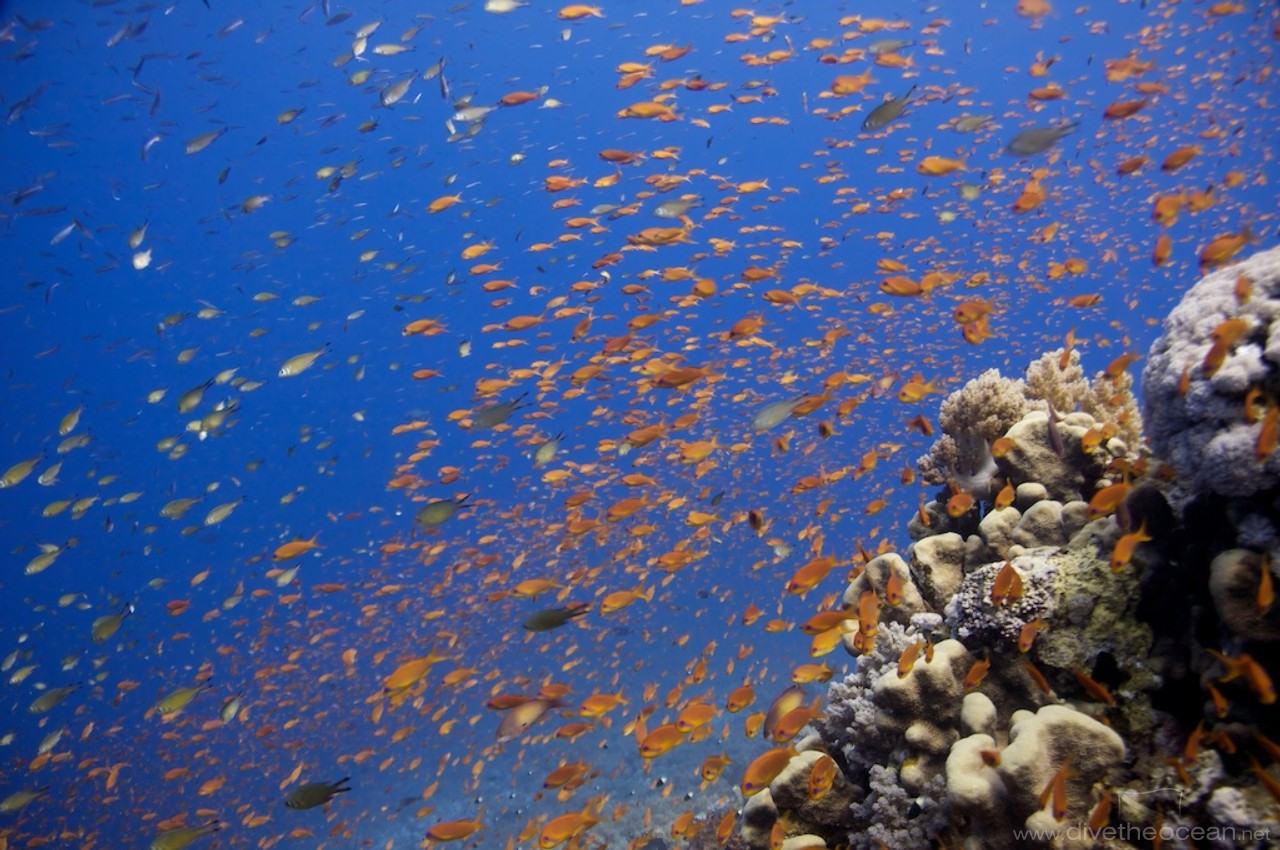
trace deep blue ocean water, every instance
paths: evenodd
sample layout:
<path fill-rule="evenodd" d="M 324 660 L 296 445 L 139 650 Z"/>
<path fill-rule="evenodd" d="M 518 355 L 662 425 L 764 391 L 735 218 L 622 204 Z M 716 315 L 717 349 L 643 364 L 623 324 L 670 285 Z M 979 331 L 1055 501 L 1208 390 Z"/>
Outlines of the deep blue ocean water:
<path fill-rule="evenodd" d="M 1198 277 L 1197 255 L 1212 239 L 1250 227 L 1264 248 L 1276 244 L 1276 7 L 1270 3 L 1056 3 L 1040 18 L 1018 14 L 1014 3 L 799 3 L 738 9 L 723 3 L 615 3 L 574 22 L 537 2 L 499 15 L 480 4 L 183 3 L 0 3 L 4 159 L 0 219 L 7 268 L 0 308 L 5 370 L 0 472 L 37 458 L 30 474 L 0 492 L 0 530 L 6 550 L 1 794 L 48 785 L 52 794 L 0 819 L 9 846 L 148 847 L 161 822 L 223 820 L 213 846 L 414 846 L 436 822 L 482 816 L 477 846 L 503 847 L 529 823 L 603 799 L 614 847 L 691 811 L 731 802 L 743 766 L 766 745 L 742 729 L 811 657 L 796 625 L 837 600 L 860 547 L 906 549 L 905 525 L 929 490 L 901 479 L 931 442 L 907 423 L 990 366 L 1014 375 L 1072 331 L 1090 373 L 1151 344 L 1161 317 Z M 571 720 L 554 711 L 520 739 L 496 746 L 493 694 L 534 693 L 549 682 L 568 686 L 566 713 L 594 692 L 627 699 L 591 731 L 569 742 L 550 735 Z M 717 705 L 749 679 L 758 702 L 741 715 L 717 714 L 712 735 L 645 764 L 625 728 L 650 704 L 649 729 L 700 697 Z M 388 705 L 382 685 L 397 666 L 434 648 L 445 656 L 402 705 Z M 350 775 L 353 788 L 322 811 L 284 808 L 291 786 Z M 757 434 L 750 419 L 765 403 L 820 393 L 832 386 L 821 408 Z M 564 761 L 587 761 L 601 774 L 562 802 L 541 788 L 546 773 Z M 841 565 L 803 600 L 784 591 L 788 576 L 817 554 L 835 554 Z M 1080 122 L 1050 150 L 1020 159 L 1004 149 L 1020 130 Z M 536 610 L 576 602 L 596 607 L 564 628 L 532 634 L 520 626 Z M 1201 192 L 1213 202 L 1164 226 L 1151 217 L 1156 198 Z M 969 343 L 952 311 L 973 298 L 990 307 L 989 338 Z M 464 430 L 467 413 L 523 395 L 523 406 L 495 430 Z M 163 696 L 207 678 L 213 687 L 170 721 L 152 711 Z M 873 107 L 916 86 L 904 115 L 875 133 L 859 130 Z M 467 495 L 464 509 L 436 530 L 415 527 L 425 501 Z M 880 283 L 895 274 L 919 282 L 933 272 L 943 281 L 922 296 L 886 295 Z M 596 603 L 608 592 L 653 587 L 653 598 L 606 615 Z M 91 642 L 92 623 L 130 603 L 136 610 L 107 642 Z M 454 114 L 516 92 L 536 97 L 469 122 Z M 277 546 L 316 534 L 320 548 L 282 566 L 271 562 Z M 653 387 L 651 377 L 674 366 L 705 370 L 688 388 Z M 666 435 L 624 454 L 616 448 L 636 428 L 664 423 Z M 719 752 L 733 759 L 720 781 L 702 785 L 696 768 Z M 44 689 L 81 685 L 47 714 L 28 711 Z M 684 223 L 654 211 L 684 194 L 701 198 Z M 510 595 L 520 581 L 547 578 L 561 585 L 533 600 Z M 619 117 L 630 106 L 662 102 L 676 120 Z M 907 403 L 896 397 L 916 372 L 939 391 Z M 963 160 L 963 169 L 933 177 L 918 170 L 927 156 Z M 45 571 L 24 574 L 42 543 L 65 548 Z M 860 93 L 830 97 L 834 80 L 871 71 Z M 609 521 L 608 508 L 635 496 L 647 504 L 628 520 Z M 287 359 L 324 349 L 308 370 L 281 378 Z M 1105 119 L 1108 104 L 1146 98 L 1132 118 Z M 179 413 L 178 397 L 220 375 L 190 412 Z M 536 447 L 563 431 L 559 453 L 534 469 Z M 1197 155 L 1175 171 L 1160 167 L 1169 154 L 1194 144 Z M 1029 212 L 1014 209 L 1030 179 L 1044 196 Z M 682 449 L 714 439 L 707 462 L 684 462 Z M 219 706 L 243 693 L 241 715 L 222 725 Z M 645 155 L 618 167 L 599 156 L 611 148 Z M 200 500 L 176 520 L 160 510 L 180 497 Z M 429 318 L 439 333 L 405 336 L 406 324 Z M 1172 240 L 1168 262 L 1151 261 L 1160 233 Z M 730 337 L 735 322 L 763 319 L 754 335 Z M 649 67 L 624 90 L 621 62 Z M 963 116 L 991 116 L 976 132 L 956 132 Z M 190 425 L 232 408 L 204 437 Z M 62 726 L 63 739 L 42 759 L 37 745 Z M 413 75 L 408 92 L 388 108 L 389 88 Z M 668 571 L 657 558 L 675 552 L 693 559 Z M 1150 161 L 1125 177 L 1116 168 L 1137 155 Z M 239 501 L 222 521 L 205 522 L 211 509 Z M 427 206 L 450 194 L 462 200 L 435 214 Z M 753 509 L 769 524 L 758 536 L 746 521 Z M 356 58 L 356 32 L 379 23 Z M 549 176 L 585 182 L 548 192 Z M 510 384 L 481 396 L 479 380 Z"/>

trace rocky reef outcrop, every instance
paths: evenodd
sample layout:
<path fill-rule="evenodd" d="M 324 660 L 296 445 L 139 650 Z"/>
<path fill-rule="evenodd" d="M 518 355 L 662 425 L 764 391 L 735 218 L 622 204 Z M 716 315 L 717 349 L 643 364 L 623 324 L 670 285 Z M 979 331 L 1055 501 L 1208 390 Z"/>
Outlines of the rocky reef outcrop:
<path fill-rule="evenodd" d="M 844 593 L 844 647 L 854 658 L 848 673 L 830 683 L 826 713 L 800 747 L 839 755 L 848 844 L 856 848 L 959 847 L 1151 847 L 1147 836 L 1198 827 L 1214 846 L 1254 846 L 1260 836 L 1280 837 L 1280 721 L 1274 683 L 1280 672 L 1280 608 L 1273 603 L 1280 524 L 1280 248 L 1212 273 L 1194 286 L 1168 318 L 1143 372 L 1146 402 L 1142 415 L 1128 373 L 1113 368 L 1086 379 L 1076 350 L 1049 351 L 1015 379 L 988 370 L 943 401 L 940 437 L 918 463 L 924 480 L 942 488 L 910 523 L 911 547 L 867 560 Z M 794 778 L 771 789 L 777 823 L 797 823 L 795 835 L 822 833 Z M 801 751 L 791 774 L 807 776 L 818 756 Z"/>

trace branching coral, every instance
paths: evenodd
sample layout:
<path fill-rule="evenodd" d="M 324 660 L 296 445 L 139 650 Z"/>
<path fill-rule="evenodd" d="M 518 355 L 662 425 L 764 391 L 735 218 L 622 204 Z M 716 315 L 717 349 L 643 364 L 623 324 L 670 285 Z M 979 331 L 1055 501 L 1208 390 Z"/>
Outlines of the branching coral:
<path fill-rule="evenodd" d="M 989 369 L 947 397 L 942 404 L 938 423 L 943 435 L 918 462 L 923 479 L 934 484 L 944 484 L 956 476 L 973 474 L 981 468 L 986 458 L 986 446 L 1002 435 L 1029 410 L 1024 381 L 1003 377 L 997 369 Z"/>

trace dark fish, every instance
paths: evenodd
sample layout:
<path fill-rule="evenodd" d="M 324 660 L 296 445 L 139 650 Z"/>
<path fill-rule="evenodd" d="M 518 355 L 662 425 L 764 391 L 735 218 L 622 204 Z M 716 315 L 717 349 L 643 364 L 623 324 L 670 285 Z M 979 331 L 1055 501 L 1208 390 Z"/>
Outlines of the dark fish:
<path fill-rule="evenodd" d="M 514 412 L 524 406 L 519 403 L 528 393 L 523 393 L 514 400 L 493 405 L 478 412 L 473 418 L 469 430 L 476 431 L 491 429 L 507 421 Z"/>
<path fill-rule="evenodd" d="M 420 509 L 415 516 L 415 523 L 424 528 L 433 528 L 442 525 L 455 515 L 469 496 L 468 494 L 454 499 L 445 499 L 429 503 Z"/>
<path fill-rule="evenodd" d="M 1058 426 L 1058 418 L 1055 410 L 1051 402 L 1046 402 L 1048 419 L 1046 425 L 1048 442 L 1053 452 L 1059 457 L 1065 456 L 1065 444 L 1061 432 Z"/>
<path fill-rule="evenodd" d="M 345 777 L 333 783 L 319 782 L 313 782 L 302 785 L 289 792 L 285 799 L 285 807 L 297 810 L 304 810 L 314 808 L 325 804 L 338 794 L 352 789 L 343 784 L 349 782 L 350 777 Z"/>
<path fill-rule="evenodd" d="M 872 131 L 880 129 L 900 117 L 908 104 L 911 96 L 918 86 L 913 85 L 906 94 L 899 98 L 892 98 L 875 107 L 867 116 L 862 124 L 861 129 L 865 131 Z"/>
<path fill-rule="evenodd" d="M 526 630 L 537 632 L 549 631 L 564 625 L 574 619 L 587 613 L 589 606 L 581 603 L 577 603 L 559 608 L 544 609 L 533 614 L 524 621 L 523 626 Z"/>
<path fill-rule="evenodd" d="M 1075 130 L 1079 122 L 1073 122 L 1055 127 L 1045 127 L 1026 130 L 1016 135 L 1007 145 L 1006 152 L 1015 156 L 1029 156 L 1041 153 L 1049 149 L 1061 139 Z"/>

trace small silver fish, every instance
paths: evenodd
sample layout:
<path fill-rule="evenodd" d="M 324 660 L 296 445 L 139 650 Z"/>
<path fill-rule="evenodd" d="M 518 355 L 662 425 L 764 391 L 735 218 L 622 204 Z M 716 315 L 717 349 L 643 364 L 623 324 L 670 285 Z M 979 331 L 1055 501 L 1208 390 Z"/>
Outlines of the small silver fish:
<path fill-rule="evenodd" d="M 912 46 L 915 42 L 910 40 L 894 39 L 883 39 L 871 43 L 868 47 L 868 53 L 874 56 L 878 56 L 893 53 L 905 47 Z"/>
<path fill-rule="evenodd" d="M 456 110 L 451 120 L 467 123 L 480 121 L 498 108 L 494 106 L 476 106 L 468 105 Z"/>
<path fill-rule="evenodd" d="M 389 107 L 400 101 L 406 96 L 413 81 L 417 73 L 416 71 L 403 80 L 389 85 L 380 91 L 380 104 L 384 107 Z"/>

